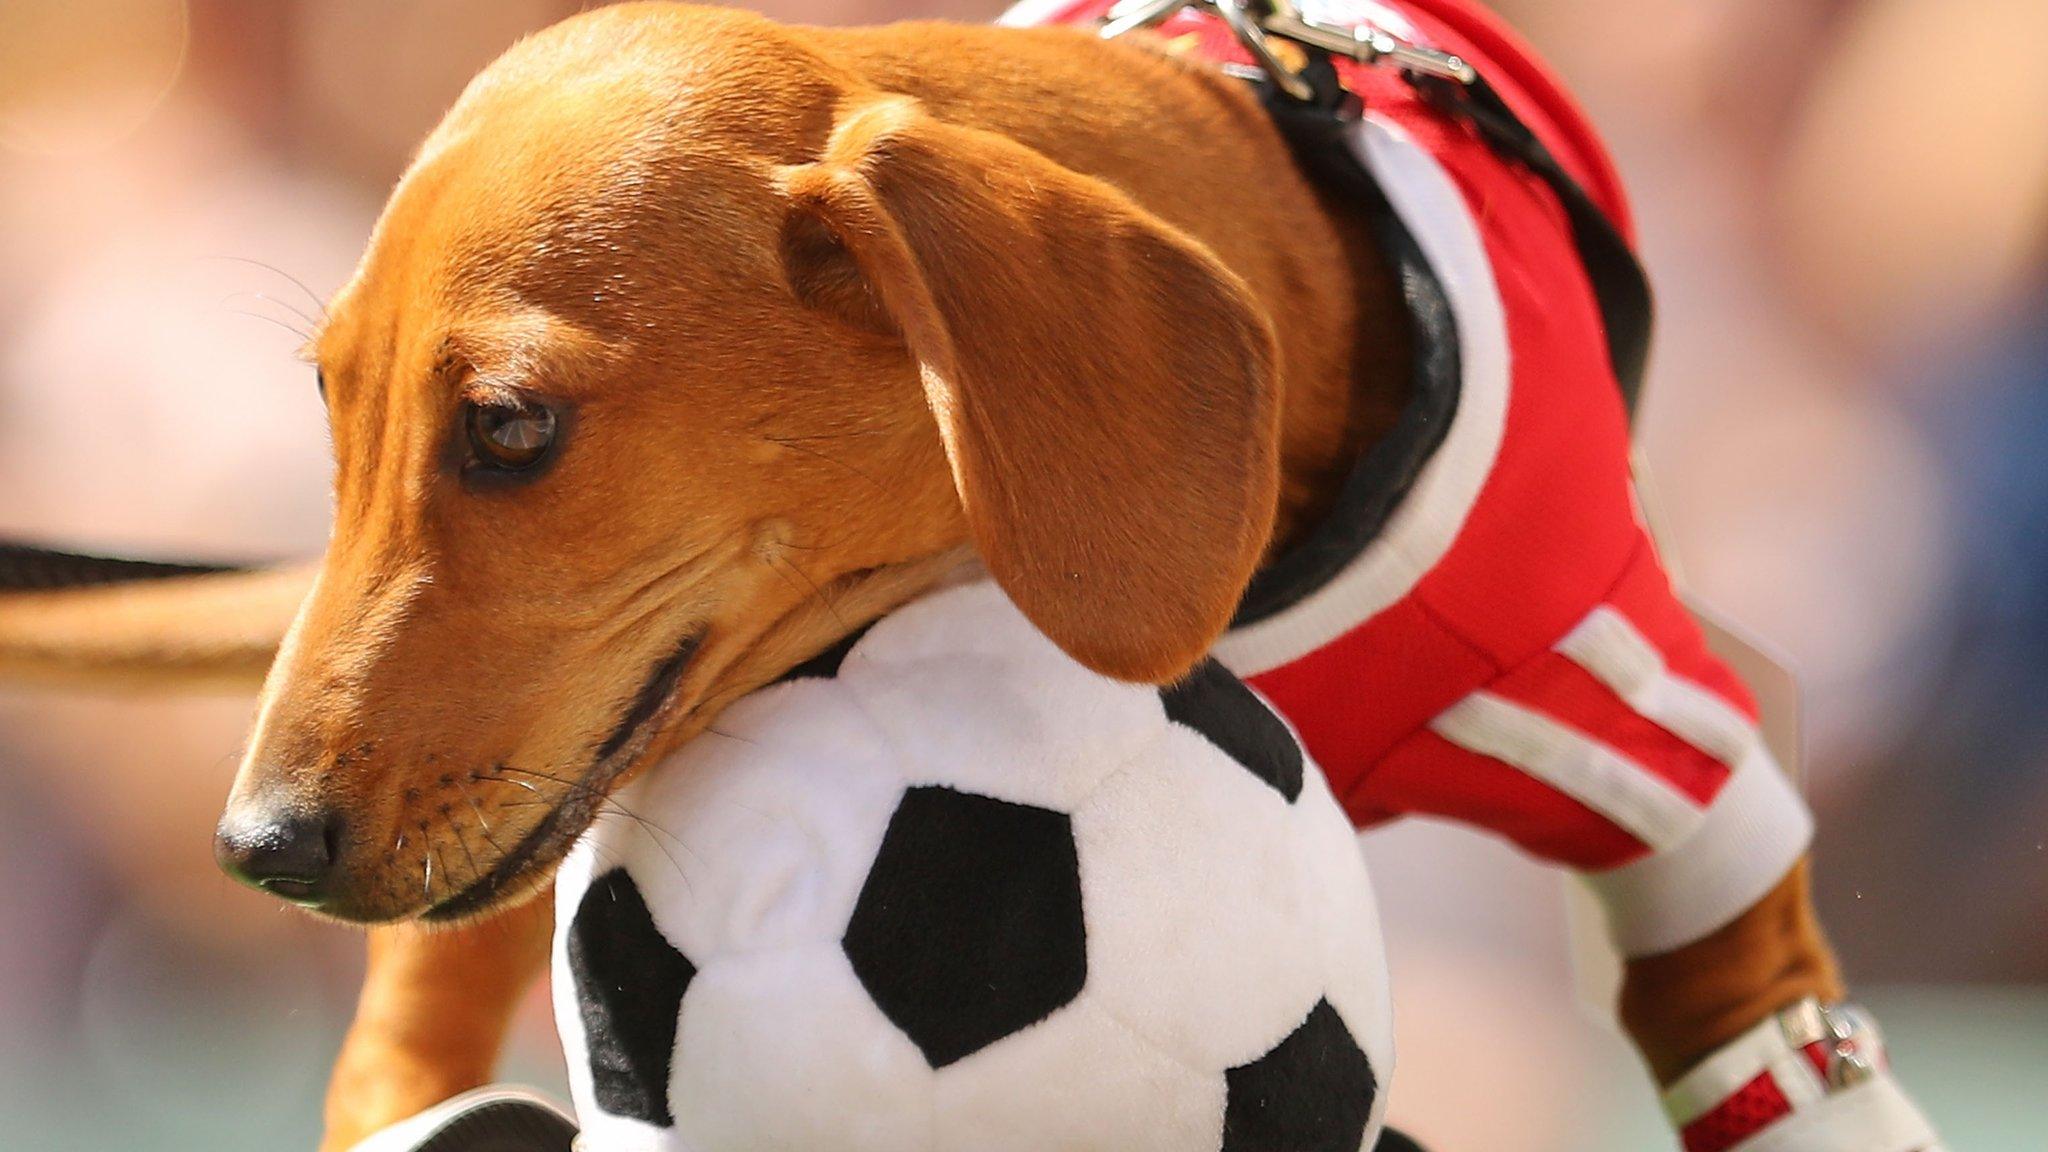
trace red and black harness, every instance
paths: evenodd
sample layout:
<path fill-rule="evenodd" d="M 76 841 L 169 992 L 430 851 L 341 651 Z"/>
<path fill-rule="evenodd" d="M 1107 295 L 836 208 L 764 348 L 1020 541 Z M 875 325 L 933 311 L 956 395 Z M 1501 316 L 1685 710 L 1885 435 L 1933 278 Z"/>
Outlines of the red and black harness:
<path fill-rule="evenodd" d="M 1380 247 L 1400 279 L 1414 335 L 1415 374 L 1408 403 L 1390 433 L 1367 452 L 1348 476 L 1326 520 L 1254 576 L 1232 625 L 1254 624 L 1284 610 L 1326 583 L 1375 538 L 1438 446 L 1456 412 L 1461 376 L 1455 318 L 1436 274 L 1349 140 L 1365 108 L 1360 97 L 1344 85 L 1334 60 L 1340 50 L 1351 60 L 1392 68 L 1424 101 L 1471 132 L 1503 160 L 1521 166 L 1546 183 L 1564 210 L 1601 317 L 1609 363 L 1631 418 L 1640 396 L 1652 332 L 1653 300 L 1644 270 L 1623 233 L 1480 72 L 1463 58 L 1406 44 L 1377 29 L 1365 34 L 1306 23 L 1281 0 L 1255 0 L 1251 10 L 1230 0 L 1201 0 L 1198 5 L 1157 0 L 1143 11 L 1154 23 L 1192 6 L 1239 13 L 1243 18 L 1221 18 L 1258 65 L 1225 64 L 1225 70 L 1252 83 L 1304 172 L 1320 185 L 1366 207 Z M 1261 35 L 1287 38 L 1305 58 L 1300 68 L 1289 69 L 1255 39 Z M 1104 35 L 1117 35 L 1149 24 L 1111 11 L 1103 20 Z M 1295 35 L 1303 27 L 1322 33 L 1312 39 Z"/>

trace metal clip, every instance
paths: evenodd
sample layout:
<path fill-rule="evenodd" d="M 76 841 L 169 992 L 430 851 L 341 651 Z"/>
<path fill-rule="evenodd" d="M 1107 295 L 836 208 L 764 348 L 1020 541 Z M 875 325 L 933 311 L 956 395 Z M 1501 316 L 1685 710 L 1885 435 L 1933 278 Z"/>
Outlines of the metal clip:
<path fill-rule="evenodd" d="M 1778 1021 L 1787 1045 L 1794 1049 L 1802 1049 L 1811 1044 L 1825 1040 L 1838 1039 L 1834 1036 L 1830 1020 L 1817 999 L 1808 996 L 1780 1011 Z"/>
<path fill-rule="evenodd" d="M 1369 65 L 1387 64 L 1411 72 L 1469 85 L 1478 79 L 1476 71 L 1463 57 L 1411 43 L 1369 23 L 1353 29 L 1306 19 L 1291 0 L 1120 0 L 1105 16 L 1098 30 L 1105 40 L 1159 25 L 1183 9 L 1211 12 L 1223 20 L 1266 76 L 1295 100 L 1312 100 L 1315 91 L 1298 69 L 1290 66 L 1273 50 L 1269 36 Z"/>
<path fill-rule="evenodd" d="M 1243 0 L 1206 0 L 1206 4 L 1224 20 L 1241 44 L 1278 87 L 1296 101 L 1308 102 L 1315 98 L 1315 90 L 1299 70 L 1289 66 L 1276 55 L 1267 40 L 1265 27 L 1261 20 L 1254 16 Z"/>
<path fill-rule="evenodd" d="M 1875 1046 L 1875 1036 L 1853 1007 L 1846 1005 L 1823 1005 L 1810 996 L 1779 1012 L 1779 1024 L 1787 1044 L 1796 1051 L 1820 1043 L 1826 1052 L 1824 1077 L 1831 1093 L 1868 1081 L 1878 1073 L 1872 1052 L 1864 1050 L 1866 1045 Z"/>
<path fill-rule="evenodd" d="M 1875 1037 L 1855 1008 L 1849 1005 L 1822 1006 L 1821 1012 L 1832 1042 L 1826 1075 L 1832 1090 L 1839 1090 L 1868 1081 L 1877 1074 L 1877 1068 L 1865 1045 L 1875 1046 Z"/>

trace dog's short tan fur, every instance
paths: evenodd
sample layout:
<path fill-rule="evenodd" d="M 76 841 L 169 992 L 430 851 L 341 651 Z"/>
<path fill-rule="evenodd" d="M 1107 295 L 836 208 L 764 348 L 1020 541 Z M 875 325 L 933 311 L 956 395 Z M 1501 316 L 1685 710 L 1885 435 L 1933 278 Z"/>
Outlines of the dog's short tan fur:
<path fill-rule="evenodd" d="M 1311 188 L 1245 85 L 1157 52 L 1068 32 L 914 24 L 859 31 L 788 28 L 732 11 L 639 3 L 589 12 L 517 46 L 475 81 L 406 173 L 313 349 L 325 376 L 337 461 L 334 542 L 266 685 L 258 725 L 230 807 L 341 812 L 347 824 L 329 915 L 398 922 L 456 898 L 596 771 L 607 786 L 702 729 L 724 704 L 977 555 L 1039 627 L 1085 664 L 1126 679 L 1171 680 L 1214 641 L 1259 559 L 1320 512 L 1360 450 L 1386 429 L 1404 398 L 1409 340 L 1395 287 L 1352 212 Z M 511 1002 L 541 966 L 545 905 L 440 931 L 373 929 L 372 973 L 330 1097 L 330 1147 L 487 1077 Z M 1797 876 L 1722 935 L 1631 971 L 1628 1019 L 1661 1077 L 1784 1001 L 1837 989 Z M 559 453 L 530 483 L 482 482 L 462 469 L 464 402 L 535 397 L 564 413 Z M 652 668 L 692 636 L 702 644 L 654 716 L 601 759 Z M 507 909 L 545 886 L 553 848 L 487 895 Z"/>

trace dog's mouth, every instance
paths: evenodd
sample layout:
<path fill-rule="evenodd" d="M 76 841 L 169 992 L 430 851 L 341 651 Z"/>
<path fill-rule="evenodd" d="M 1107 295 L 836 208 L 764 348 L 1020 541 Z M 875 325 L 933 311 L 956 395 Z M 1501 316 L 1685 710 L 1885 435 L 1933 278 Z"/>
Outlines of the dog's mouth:
<path fill-rule="evenodd" d="M 669 655 L 658 662 L 597 750 L 588 769 L 571 781 L 532 772 L 515 781 L 537 792 L 549 780 L 566 792 L 531 830 L 487 871 L 451 896 L 430 905 L 419 916 L 425 921 L 443 922 L 458 920 L 487 910 L 505 896 L 522 891 L 529 880 L 549 874 L 595 820 L 615 783 L 640 759 L 677 694 L 683 677 L 703 643 L 702 631 L 686 633 Z M 522 775 L 517 768 L 502 765 L 494 775 L 510 780 Z"/>

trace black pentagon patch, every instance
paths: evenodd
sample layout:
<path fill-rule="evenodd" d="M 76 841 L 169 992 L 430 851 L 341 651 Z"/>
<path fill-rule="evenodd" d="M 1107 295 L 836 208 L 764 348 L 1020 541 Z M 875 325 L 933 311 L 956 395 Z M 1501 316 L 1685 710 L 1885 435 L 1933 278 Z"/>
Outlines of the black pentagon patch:
<path fill-rule="evenodd" d="M 595 1102 L 606 1112 L 667 1128 L 674 1124 L 667 1096 L 682 997 L 698 969 L 658 931 L 638 887 L 622 867 L 599 876 L 582 897 L 569 930 L 565 949 L 585 1031 Z"/>
<path fill-rule="evenodd" d="M 1214 658 L 1206 660 L 1180 682 L 1160 690 L 1167 717 L 1197 731 L 1291 803 L 1299 796 L 1303 782 L 1303 754 L 1292 733 L 1264 702 Z"/>
<path fill-rule="evenodd" d="M 855 972 L 883 1014 L 915 1043 L 934 1069 L 949 1065 L 1050 1015 L 1079 995 L 1086 978 L 1085 932 L 1077 855 L 1069 819 L 1062 813 L 934 786 L 909 788 L 894 814 L 855 907 L 843 944 Z"/>
<path fill-rule="evenodd" d="M 1297 1029 L 1264 1056 L 1226 1072 L 1226 1106 L 1222 1152 L 1358 1152 L 1378 1089 L 1371 1065 L 1334 1009 L 1322 999 Z"/>
<path fill-rule="evenodd" d="M 1391 1128 L 1383 1128 L 1380 1138 L 1376 1141 L 1373 1152 L 1426 1152 L 1413 1138 L 1401 1132 Z"/>

